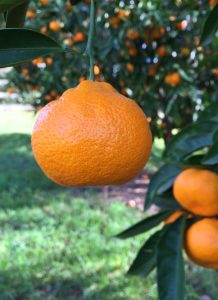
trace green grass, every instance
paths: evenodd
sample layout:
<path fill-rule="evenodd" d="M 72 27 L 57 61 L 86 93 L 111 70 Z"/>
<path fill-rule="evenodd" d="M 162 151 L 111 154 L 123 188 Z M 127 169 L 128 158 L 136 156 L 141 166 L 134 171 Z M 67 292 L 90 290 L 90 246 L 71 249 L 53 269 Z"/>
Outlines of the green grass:
<path fill-rule="evenodd" d="M 144 239 L 146 235 L 136 239 L 121 241 L 112 236 L 142 217 L 141 213 L 114 200 L 111 204 L 105 204 L 99 191 L 93 188 L 79 189 L 59 187 L 44 176 L 36 164 L 33 158 L 30 145 L 30 134 L 33 123 L 33 113 L 15 112 L 17 113 L 0 113 L 0 226 L 1 230 L 0 241 L 0 300 L 93 300 L 97 299 L 102 300 L 157 300 L 155 273 L 145 280 L 135 277 L 127 277 L 125 273 Z M 189 265 L 187 281 L 188 300 L 197 299 L 206 294 L 215 300 L 217 296 L 215 272 L 209 271 Z"/>

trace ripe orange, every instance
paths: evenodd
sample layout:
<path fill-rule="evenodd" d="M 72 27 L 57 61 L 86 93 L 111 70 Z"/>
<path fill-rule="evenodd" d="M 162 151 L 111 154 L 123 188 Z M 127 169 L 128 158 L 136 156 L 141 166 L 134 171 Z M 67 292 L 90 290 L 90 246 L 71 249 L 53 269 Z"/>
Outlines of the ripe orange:
<path fill-rule="evenodd" d="M 68 89 L 58 100 L 51 102 L 41 110 L 34 126 L 32 137 L 32 146 L 34 155 L 39 165 L 48 177 L 57 183 L 66 186 L 98 185 L 121 184 L 128 181 L 137 175 L 143 168 L 149 157 L 152 142 L 152 138 L 149 126 L 144 113 L 134 101 L 118 93 L 110 84 L 103 82 L 96 82 L 84 80 L 75 88 Z"/>
<path fill-rule="evenodd" d="M 119 16 L 116 16 L 112 17 L 109 21 L 109 25 L 110 23 L 111 27 L 116 28 L 118 28 L 120 21 L 120 20 Z"/>
<path fill-rule="evenodd" d="M 200 220 L 190 226 L 187 230 L 185 236 L 185 249 L 187 254 L 191 260 L 197 264 L 207 268 L 214 269 L 218 269 L 218 219 L 212 218 L 205 218 Z"/>
<path fill-rule="evenodd" d="M 55 32 L 59 32 L 61 30 L 61 26 L 59 22 L 54 20 L 53 22 L 52 20 L 49 24 L 50 31 L 51 30 Z"/>
<path fill-rule="evenodd" d="M 175 87 L 181 83 L 181 77 L 179 73 L 177 72 L 172 72 L 165 76 L 164 80 L 166 84 L 171 85 L 173 87 Z"/>
<path fill-rule="evenodd" d="M 212 74 L 217 77 L 218 77 L 218 68 L 216 68 L 212 70 Z"/>
<path fill-rule="evenodd" d="M 189 168 L 180 173 L 175 180 L 173 187 L 173 192 L 176 199 L 183 207 L 192 212 L 198 215 L 207 216 L 213 216 L 218 215 L 218 175 L 215 173 L 205 169 Z"/>

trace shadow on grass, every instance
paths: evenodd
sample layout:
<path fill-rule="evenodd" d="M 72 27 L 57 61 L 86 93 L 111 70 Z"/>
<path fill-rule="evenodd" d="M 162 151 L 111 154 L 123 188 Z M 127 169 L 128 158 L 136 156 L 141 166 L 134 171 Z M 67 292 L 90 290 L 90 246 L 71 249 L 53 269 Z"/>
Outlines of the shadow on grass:
<path fill-rule="evenodd" d="M 70 188 L 62 187 L 54 183 L 45 176 L 35 161 L 32 153 L 31 144 L 31 135 L 14 133 L 15 134 L 6 134 L 0 135 L 0 193 L 6 193 L 3 198 L 14 198 L 14 204 L 0 199 L 0 207 L 5 208 L 10 208 L 14 205 L 17 207 L 25 205 L 26 206 L 30 206 L 39 204 L 39 199 L 38 198 L 34 200 L 34 196 L 38 191 L 47 193 L 48 194 L 54 194 L 62 192 L 69 192 L 74 196 L 79 196 L 83 193 L 89 191 L 93 192 L 95 188 Z"/>

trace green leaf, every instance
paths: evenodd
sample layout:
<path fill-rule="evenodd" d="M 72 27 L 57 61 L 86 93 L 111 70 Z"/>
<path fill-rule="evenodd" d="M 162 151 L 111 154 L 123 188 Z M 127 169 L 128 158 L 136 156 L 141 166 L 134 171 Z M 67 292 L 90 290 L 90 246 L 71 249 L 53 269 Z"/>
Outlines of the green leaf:
<path fill-rule="evenodd" d="M 9 10 L 21 4 L 22 3 L 28 1 L 26 0 L 0 0 L 0 12 L 4 12 Z"/>
<path fill-rule="evenodd" d="M 7 17 L 6 28 L 21 28 L 24 26 L 26 13 L 27 9 L 28 9 L 29 1 L 26 1 L 17 6 L 9 11 L 8 12 Z"/>
<path fill-rule="evenodd" d="M 65 51 L 57 42 L 47 36 L 41 34 L 32 30 L 26 29 L 0 29 L 0 67 L 14 66 L 14 65 L 28 61 L 40 56 L 57 52 Z"/>
<path fill-rule="evenodd" d="M 156 196 L 155 199 L 154 204 L 158 206 L 163 209 L 168 210 L 172 210 L 174 211 L 184 209 L 176 200 L 173 196 L 172 194 L 172 190 L 171 190 L 168 192 L 164 193 L 161 195 Z"/>
<path fill-rule="evenodd" d="M 203 159 L 202 162 L 203 165 L 213 165 L 218 164 L 218 138 L 210 148 L 208 152 Z"/>
<path fill-rule="evenodd" d="M 208 44 L 211 40 L 213 35 L 214 35 L 218 28 L 218 3 L 213 9 L 208 16 L 204 25 L 200 41 L 202 45 L 203 44 Z"/>
<path fill-rule="evenodd" d="M 187 215 L 184 215 L 175 222 L 167 226 L 167 228 L 165 232 L 161 238 L 158 244 L 157 253 L 157 267 L 159 299 L 162 300 L 184 300 L 185 275 L 184 272 L 184 264 L 182 252 L 184 233 L 186 223 L 186 219 Z"/>
<path fill-rule="evenodd" d="M 217 128 L 217 122 L 206 121 L 204 122 L 197 122 L 186 127 L 180 132 L 169 142 L 165 151 L 164 156 L 169 158 L 169 159 L 177 162 L 182 161 L 184 157 L 197 150 L 204 147 L 211 145 L 213 140 L 213 135 Z"/>
<path fill-rule="evenodd" d="M 151 178 L 150 184 L 149 185 L 144 208 L 146 210 L 151 204 L 155 202 L 155 198 L 158 194 L 159 195 L 169 189 L 172 185 L 174 181 L 176 176 L 183 170 L 182 166 L 174 164 L 166 164 L 160 168 Z"/>
<path fill-rule="evenodd" d="M 70 0 L 71 4 L 74 5 L 75 5 L 81 2 L 83 0 Z"/>
<path fill-rule="evenodd" d="M 138 235 L 143 233 L 153 228 L 158 225 L 163 221 L 169 216 L 172 214 L 172 211 L 168 211 L 163 211 L 159 213 L 145 219 L 139 222 L 122 232 L 117 235 L 116 237 L 123 239 Z"/>
<path fill-rule="evenodd" d="M 128 269 L 128 274 L 133 275 L 140 275 L 146 278 L 155 267 L 157 262 L 157 246 L 161 235 L 163 230 L 159 230 L 161 231 L 158 231 L 149 238 L 141 248 L 138 253 L 129 270 Z"/>

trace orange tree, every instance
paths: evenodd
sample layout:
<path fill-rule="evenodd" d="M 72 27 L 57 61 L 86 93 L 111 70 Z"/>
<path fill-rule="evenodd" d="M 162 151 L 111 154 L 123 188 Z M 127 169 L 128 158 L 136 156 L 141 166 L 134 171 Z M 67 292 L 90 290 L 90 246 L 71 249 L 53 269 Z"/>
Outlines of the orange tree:
<path fill-rule="evenodd" d="M 218 221 L 217 217 L 218 205 L 217 199 L 218 195 L 218 163 L 217 150 L 218 146 L 217 117 L 218 106 L 215 98 L 210 101 L 205 100 L 205 104 L 208 108 L 200 114 L 196 122 L 187 126 L 182 130 L 168 143 L 162 159 L 165 163 L 154 175 L 151 180 L 145 205 L 146 210 L 152 203 L 160 206 L 160 212 L 141 221 L 118 235 L 119 239 L 137 235 L 158 226 L 153 235 L 146 241 L 129 270 L 130 274 L 142 274 L 146 276 L 156 267 L 159 295 L 160 300 L 183 300 L 185 296 L 184 287 L 184 277 L 183 244 L 187 254 L 194 262 L 207 268 L 218 269 L 218 246 L 217 242 L 218 230 Z M 0 60 L 0 66 L 9 66 L 34 59 L 35 63 L 31 64 L 33 75 L 38 74 L 36 84 L 43 78 L 45 83 L 48 77 L 45 71 L 47 65 L 57 67 L 55 81 L 56 93 L 60 82 L 59 78 L 61 71 L 66 69 L 68 73 L 61 79 L 61 83 L 68 85 L 72 70 L 76 65 L 75 60 L 73 65 L 64 65 L 64 60 L 71 52 L 52 39 L 45 35 L 28 29 L 0 29 L 0 35 L 1 55 Z M 60 147 L 60 141 L 56 141 L 57 137 L 65 137 L 65 117 L 58 123 L 52 113 L 59 104 L 64 106 L 64 95 L 67 99 L 65 103 L 71 104 L 71 100 L 79 107 L 81 103 L 76 104 L 77 97 L 71 97 L 72 88 L 58 100 L 52 103 L 40 112 L 37 126 L 34 134 L 37 135 L 38 128 L 43 129 L 42 122 L 51 122 L 51 126 L 47 127 L 49 136 L 40 141 L 41 136 L 36 136 L 36 143 L 38 148 L 37 138 L 43 147 L 51 137 L 54 142 L 54 146 L 49 153 L 45 153 L 47 162 L 44 167 L 55 167 L 51 162 L 56 153 L 55 148 Z M 171 99 L 175 93 L 175 88 L 180 86 L 184 80 L 189 81 L 189 71 L 191 78 L 197 80 L 197 72 L 191 72 L 192 68 L 186 72 L 177 64 L 173 61 L 171 65 L 166 63 L 166 68 L 172 69 L 162 77 L 163 86 L 155 86 L 161 95 L 170 99 L 172 108 L 177 105 L 175 101 Z M 27 2 L 20 0 L 11 0 L 6 3 L 0 1 L 0 9 L 3 22 L 8 27 L 18 27 L 22 26 L 26 12 L 28 18 L 35 18 L 37 10 L 32 9 L 27 10 Z M 95 18 L 94 9 L 95 0 L 92 0 L 89 37 L 86 52 L 89 58 L 89 63 L 86 57 L 81 65 L 81 75 L 90 63 L 90 79 L 94 79 L 95 70 L 105 69 L 100 65 L 97 69 L 94 65 L 93 40 Z M 165 36 L 165 30 L 157 21 L 151 24 L 144 23 L 146 30 L 151 27 L 155 34 L 150 41 L 150 34 L 144 37 L 143 44 L 145 49 L 157 49 L 157 41 Z M 76 90 L 77 95 L 81 88 L 88 102 L 90 88 L 84 89 L 89 85 L 98 87 L 95 92 L 105 99 L 116 93 L 110 85 L 98 83 L 90 81 L 85 81 L 85 85 L 81 84 Z M 217 4 L 207 18 L 201 38 L 201 45 L 208 42 L 217 28 L 218 5 Z M 128 55 L 135 57 L 140 57 L 143 47 L 137 48 L 137 42 L 143 32 L 131 28 L 127 30 L 128 38 L 134 44 L 136 48 L 128 47 Z M 118 75 L 120 71 L 119 64 L 113 64 L 113 52 L 120 44 L 115 42 L 107 54 L 110 59 L 108 68 L 112 67 L 109 79 L 115 84 L 119 84 Z M 197 48 L 193 50 L 190 59 L 194 69 L 200 66 L 206 70 L 211 64 L 211 56 L 208 65 L 204 57 L 199 55 L 199 60 L 194 59 L 198 52 L 204 52 L 203 47 L 194 44 Z M 109 19 L 108 26 L 113 24 L 112 29 L 119 35 L 117 28 L 120 22 L 129 22 L 124 12 L 125 19 L 110 18 L 105 13 L 104 6 L 100 6 L 98 18 L 101 23 L 101 16 Z M 176 39 L 178 29 L 179 34 L 188 27 L 189 20 L 183 20 L 174 24 L 177 30 L 168 30 L 173 34 L 172 39 Z M 51 17 L 49 28 L 56 33 L 60 31 L 64 24 Z M 161 102 L 157 102 L 153 108 L 162 121 L 167 114 L 162 108 Z M 55 52 L 64 52 L 66 57 L 60 56 L 56 66 L 56 60 L 50 57 L 42 58 L 42 56 Z M 132 81 L 137 86 L 134 75 L 126 86 L 125 92 L 133 95 Z M 147 132 L 147 120 L 139 108 L 133 104 L 139 114 L 142 118 Z M 62 150 L 63 155 L 68 155 L 73 139 L 66 138 L 71 145 Z M 83 43 L 84 33 L 80 30 L 77 36 L 79 43 Z M 95 47 L 100 53 L 109 39 L 108 36 L 104 43 Z M 169 52 L 168 48 L 158 48 L 159 56 Z M 125 107 L 128 102 L 122 95 L 116 95 Z M 30 75 L 26 81 L 31 81 L 30 70 L 25 66 L 24 76 Z M 79 45 L 74 51 L 78 62 L 81 49 Z M 115 121 L 128 116 L 122 111 L 122 115 L 116 114 Z M 149 9 L 156 6 L 147 1 L 145 15 Z M 125 130 L 116 134 L 119 143 Z M 80 112 L 93 113 L 84 106 Z M 135 72 L 136 67 L 133 63 L 127 67 Z M 41 1 L 41 7 L 48 6 L 48 1 Z M 129 149 L 126 144 L 122 146 L 122 153 Z M 204 102 L 202 97 L 195 102 L 199 105 Z M 132 15 L 130 2 L 127 16 Z M 110 159 L 120 154 L 111 152 Z M 179 53 L 173 51 L 171 57 L 177 57 Z M 54 118 L 55 126 L 62 125 L 55 130 L 52 126 Z M 172 90 L 167 91 L 165 84 L 171 86 Z M 138 157 L 133 154 L 130 158 L 134 161 Z M 215 83 L 214 79 L 209 84 L 210 89 Z M 157 73 L 157 82 L 161 79 L 161 75 Z M 143 3 L 139 2 L 137 8 L 143 7 Z M 139 94 L 139 102 L 143 108 L 142 100 Z M 98 144 L 94 143 L 91 147 L 98 148 Z M 140 62 L 143 67 L 145 62 L 141 58 Z M 174 22 L 175 15 L 168 20 Z M 87 166 L 87 162 L 83 162 L 81 167 Z M 92 127 L 88 126 L 89 132 L 92 133 Z M 114 166 L 119 167 L 119 159 Z M 162 63 L 158 58 L 157 65 Z M 140 16 L 143 22 L 143 12 Z M 149 66 L 156 65 L 154 61 Z M 96 96 L 91 99 L 96 102 Z M 215 67 L 212 74 L 216 74 Z M 202 81 L 202 85 L 209 85 Z M 69 115 L 68 110 L 63 111 Z M 108 148 L 112 149 L 110 142 Z M 39 148 L 39 161 L 41 154 Z M 151 10 L 154 15 L 156 10 Z M 179 1 L 176 5 L 181 5 Z M 95 162 L 101 164 L 99 160 Z M 128 145 L 128 136 L 126 140 Z"/>
<path fill-rule="evenodd" d="M 214 5 L 216 1 L 147 1 L 113 1 L 105 0 L 98 3 L 97 22 L 97 38 L 94 45 L 95 67 L 95 75 L 97 80 L 105 80 L 112 83 L 114 87 L 122 93 L 136 100 L 146 112 L 155 135 L 169 139 L 173 128 L 181 128 L 198 116 L 198 112 L 217 100 L 216 88 L 218 75 L 216 50 L 217 42 L 214 38 L 212 45 L 202 47 L 199 43 L 199 37 L 202 26 L 202 19 Z M 44 1 L 31 1 L 27 10 L 25 27 L 34 29 L 57 40 L 60 45 L 66 47 L 69 51 L 51 56 L 39 57 L 26 64 L 18 67 L 8 74 L 10 81 L 8 87 L 10 91 L 16 91 L 20 96 L 20 101 L 32 103 L 39 108 L 58 97 L 67 88 L 72 87 L 87 77 L 88 61 L 87 57 L 83 55 L 86 45 L 90 1 Z M 10 17 L 9 27 L 15 27 L 12 22 Z"/>

